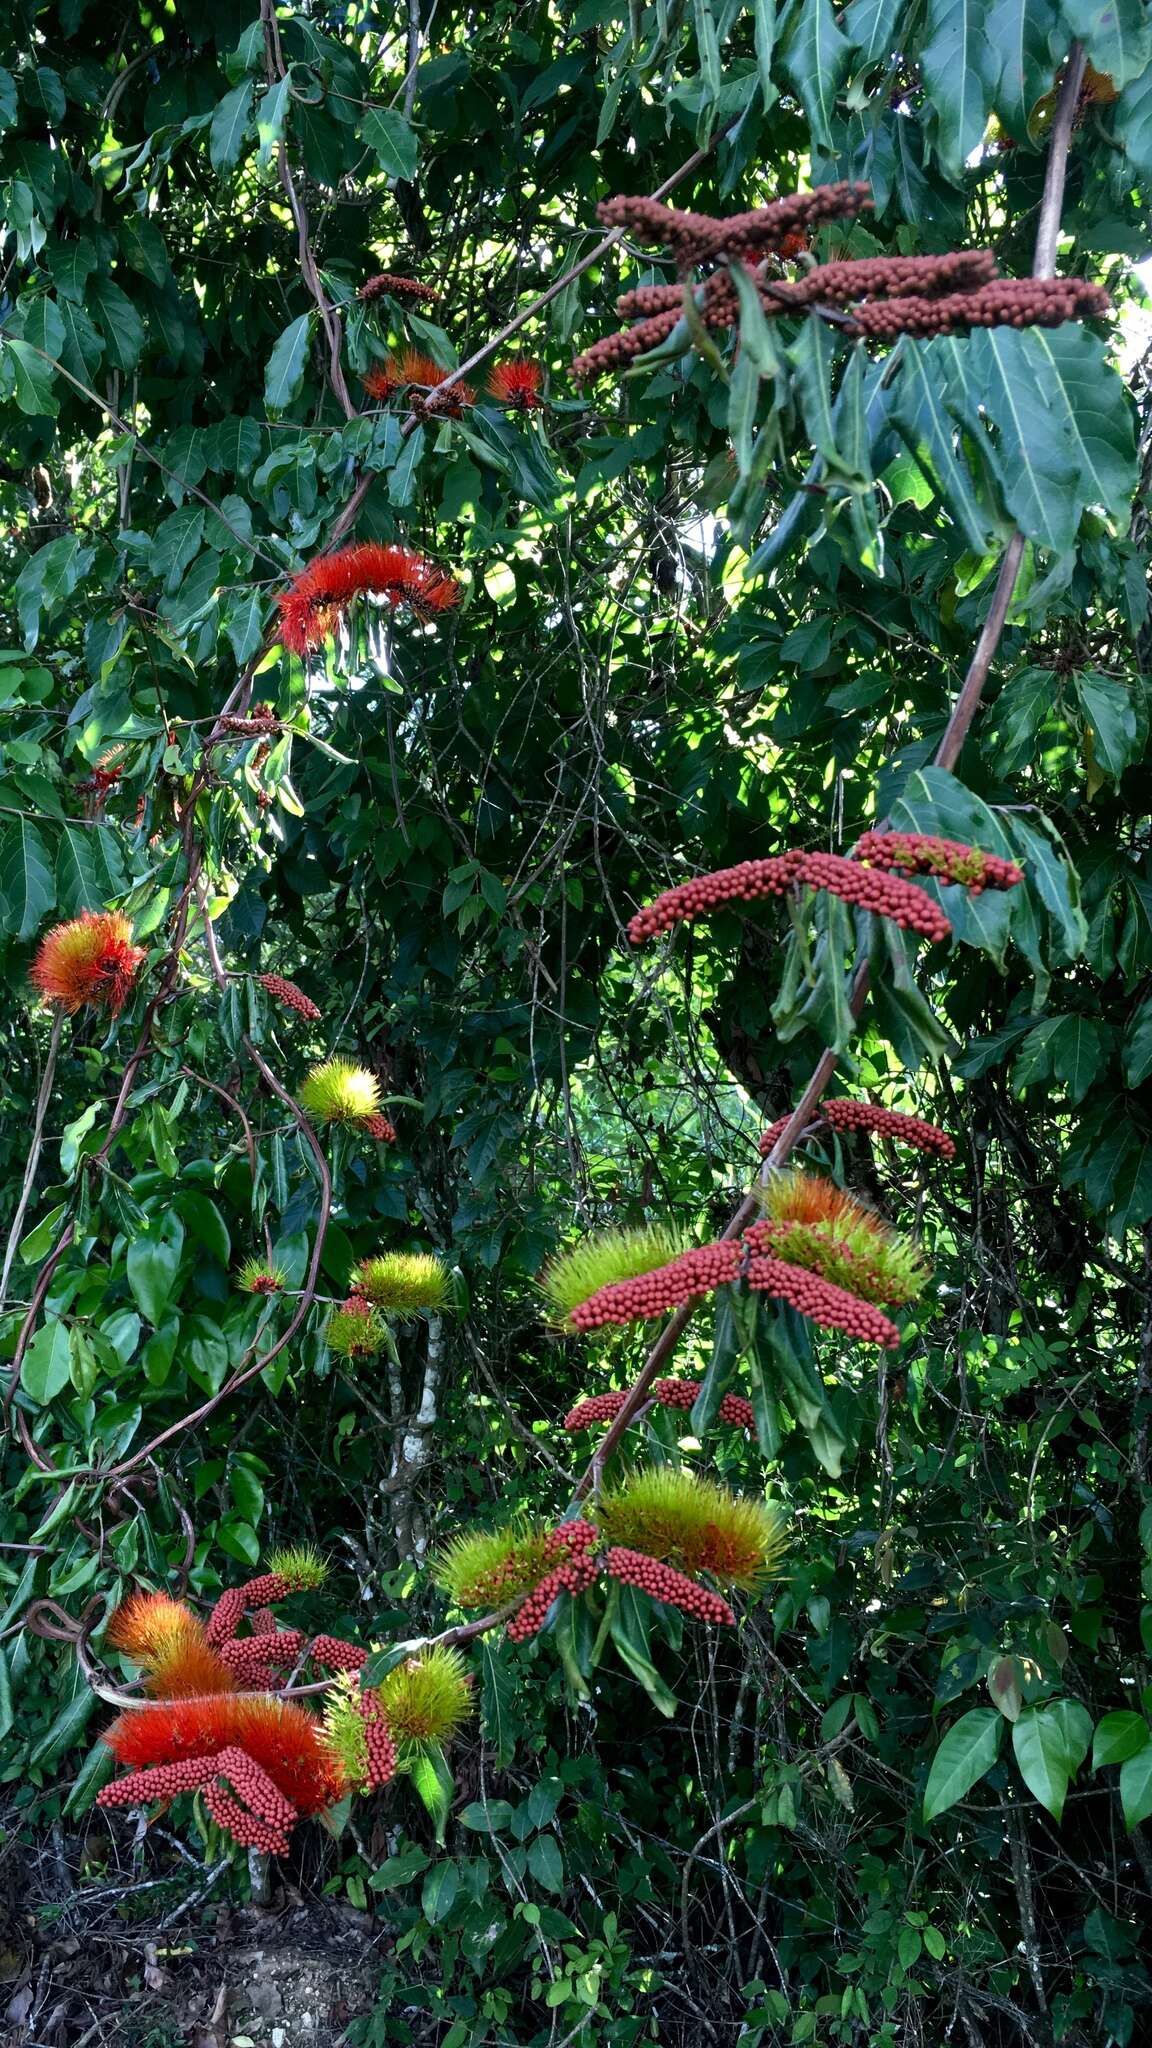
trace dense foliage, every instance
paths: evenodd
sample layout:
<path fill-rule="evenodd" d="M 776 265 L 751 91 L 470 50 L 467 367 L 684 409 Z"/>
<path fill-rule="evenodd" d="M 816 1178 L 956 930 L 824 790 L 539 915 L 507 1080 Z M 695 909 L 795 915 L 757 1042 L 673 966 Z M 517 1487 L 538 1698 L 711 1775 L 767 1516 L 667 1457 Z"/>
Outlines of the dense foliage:
<path fill-rule="evenodd" d="M 644 1360 L 642 1329 L 590 1341 L 557 1328 L 538 1279 L 559 1248 L 598 1226 L 662 1225 L 673 1248 L 717 1239 L 759 1169 L 758 1136 L 798 1101 L 826 1045 L 836 1071 L 826 1090 L 926 1116 L 956 1141 L 951 1161 L 821 1123 L 803 1153 L 924 1243 L 935 1273 L 881 1356 L 755 1298 L 722 1292 L 690 1322 L 674 1364 L 704 1386 L 692 1418 L 660 1400 L 607 1469 L 606 1521 L 629 1533 L 626 1467 L 683 1463 L 789 1510 L 787 1576 L 727 1629 L 704 1629 L 635 1588 L 561 1605 L 538 1642 L 482 1634 L 469 1652 L 479 1713 L 384 1792 L 293 1839 L 294 1879 L 371 1911 L 393 1936 L 362 2042 L 506 2042 L 1139 2043 L 1152 2010 L 1141 1946 L 1152 1902 L 1152 867 L 1149 854 L 1148 358 L 1138 355 L 1152 147 L 1152 16 L 1140 0 L 714 0 L 376 8 L 17 4 L 0 51 L 2 538 L 0 929 L 5 950 L 2 1355 L 13 1362 L 0 1522 L 0 1723 L 12 1837 L 84 1824 L 96 1883 L 126 1824 L 90 1810 L 113 1765 L 93 1677 L 125 1682 L 105 1624 L 139 1583 L 211 1603 L 278 1544 L 315 1544 L 332 1576 L 299 1596 L 299 1627 L 392 1644 L 461 1622 L 433 1560 L 462 1527 L 562 1515 L 596 1439 L 559 1426 L 578 1397 L 628 1388 Z M 843 178 L 869 181 L 874 208 L 811 230 L 819 259 L 992 249 L 1006 278 L 1028 276 L 1062 108 L 1074 114 L 1057 269 L 1110 292 L 1110 318 L 873 341 L 820 312 L 775 318 L 736 280 L 738 345 L 694 316 L 647 368 L 577 383 L 571 359 L 618 326 L 617 292 L 673 280 L 661 251 L 597 227 L 598 201 L 658 189 L 714 215 Z M 697 874 L 795 847 L 843 854 L 884 819 L 1021 865 L 1010 890 L 915 884 L 946 907 L 956 938 L 919 953 L 896 926 L 821 893 L 809 925 L 773 899 L 631 946 L 636 908 Z M 305 660 L 275 639 L 289 580 L 348 540 L 414 549 L 460 586 L 455 603 L 356 604 Z M 388 1320 L 374 1350 L 332 1321 L 359 1260 L 434 1252 L 452 1288 Z M 100 999 L 71 1008 L 75 956 L 28 980 L 46 931 L 87 911 L 127 921 L 101 930 Z M 960 758 L 934 761 L 1007 560 L 1021 559 Z M 430 406 L 405 349 L 465 373 L 473 399 Z M 222 1837 L 186 1796 L 182 1832 L 217 1856 Z M 342 1078 L 304 1079 L 336 1057 L 377 1083 L 353 1100 Z M 750 1398 L 752 1432 L 719 1417 L 725 1392 Z M 873 978 L 857 1032 L 850 1009 L 857 958 Z"/>

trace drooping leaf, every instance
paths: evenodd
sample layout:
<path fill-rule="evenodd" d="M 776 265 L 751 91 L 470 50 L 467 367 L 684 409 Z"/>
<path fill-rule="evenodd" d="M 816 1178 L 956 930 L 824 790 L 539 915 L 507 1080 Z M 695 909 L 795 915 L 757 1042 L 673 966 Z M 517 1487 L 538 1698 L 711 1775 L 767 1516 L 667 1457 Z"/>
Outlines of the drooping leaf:
<path fill-rule="evenodd" d="M 936 1819 L 963 1798 L 994 1765 L 998 1756 L 1004 1722 L 997 1708 L 976 1708 L 963 1714 L 946 1733 L 934 1756 L 924 1794 L 923 1810 L 926 1823 Z"/>

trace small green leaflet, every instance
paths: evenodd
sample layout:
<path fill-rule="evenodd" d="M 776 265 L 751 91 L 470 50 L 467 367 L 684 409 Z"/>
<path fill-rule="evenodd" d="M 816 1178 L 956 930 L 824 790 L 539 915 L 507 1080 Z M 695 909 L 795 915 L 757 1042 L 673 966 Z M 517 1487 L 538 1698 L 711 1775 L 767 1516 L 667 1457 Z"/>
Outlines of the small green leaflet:
<path fill-rule="evenodd" d="M 367 114 L 360 126 L 360 137 L 364 144 L 375 152 L 381 168 L 388 176 L 408 181 L 414 177 L 418 158 L 417 137 L 409 122 L 394 109 L 376 108 Z"/>

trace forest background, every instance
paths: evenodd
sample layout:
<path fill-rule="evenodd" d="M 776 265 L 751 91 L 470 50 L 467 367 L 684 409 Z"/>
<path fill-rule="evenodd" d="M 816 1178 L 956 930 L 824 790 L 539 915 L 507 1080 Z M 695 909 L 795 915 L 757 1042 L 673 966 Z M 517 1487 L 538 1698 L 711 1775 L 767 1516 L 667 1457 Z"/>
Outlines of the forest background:
<path fill-rule="evenodd" d="M 350 2038 L 365 2043 L 630 2043 L 1139 2044 L 1152 2024 L 1152 1729 L 1152 909 L 1148 561 L 1152 331 L 1143 281 L 1152 167 L 1152 16 L 1141 0 L 607 0 L 263 7 L 16 2 L 0 51 L 0 556 L 0 917 L 5 969 L 0 1177 L 12 1256 L 0 1349 L 22 1360 L 0 1500 L 3 1953 L 19 2040 L 182 2041 L 181 1997 L 250 1876 L 209 1834 L 94 1817 L 105 1710 L 52 1611 L 95 1633 L 129 1584 L 187 1582 L 205 1600 L 283 1541 L 313 1541 L 334 1567 L 313 1623 L 386 1641 L 444 1626 L 428 1560 L 463 1521 L 563 1511 L 590 1444 L 559 1427 L 576 1398 L 631 1382 L 643 1333 L 592 1346 L 544 1327 L 537 1276 L 578 1232 L 653 1219 L 713 1239 L 756 1174 L 758 1134 L 799 1100 L 829 1034 L 842 1044 L 836 1089 L 930 1116 L 958 1145 L 946 1170 L 852 1139 L 822 1157 L 926 1244 L 936 1275 L 890 1360 L 821 1338 L 819 1392 L 789 1390 L 769 1345 L 705 1312 L 682 1338 L 677 1368 L 754 1393 L 758 1431 L 701 1447 L 681 1417 L 648 1419 L 649 1456 L 703 1462 L 786 1503 L 794 1526 L 786 1579 L 718 1636 L 649 1614 L 580 1697 L 551 1643 L 476 1648 L 477 1718 L 452 1748 L 445 1811 L 407 1785 L 300 1839 L 285 1883 L 350 1910 L 375 1979 Z M 576 383 L 571 358 L 614 325 L 617 292 L 671 275 L 655 253 L 597 225 L 598 201 L 672 185 L 679 204 L 728 213 L 840 177 L 869 181 L 875 210 L 811 237 L 820 258 L 991 247 L 1007 277 L 1028 275 L 1054 149 L 1065 176 L 1056 269 L 1106 286 L 1114 312 L 1088 324 L 877 347 L 817 317 L 744 327 L 739 360 L 675 351 L 638 377 Z M 783 915 L 718 921 L 642 954 L 624 936 L 635 907 L 684 876 L 796 845 L 841 851 L 884 816 L 1018 857 L 1027 887 L 968 901 L 918 991 L 891 953 L 849 1049 L 836 934 L 807 962 Z M 349 536 L 415 545 L 463 583 L 463 602 L 435 624 L 371 619 L 306 667 L 272 642 L 275 594 L 304 562 Z M 404 1326 L 392 1372 L 334 1357 L 323 1333 L 354 1260 L 381 1247 L 438 1250 L 455 1271 L 453 1312 Z M 26 977 L 49 924 L 115 905 L 150 955 L 131 1011 L 54 1026 Z M 358 1060 L 394 1098 L 395 1145 L 336 1135 L 331 1204 L 290 1102 L 308 1065 L 334 1051 Z M 234 1277 L 266 1231 L 303 1308 L 276 1359 L 219 1403 L 260 1311 Z M 457 418 L 372 401 L 362 379 L 407 344 L 474 385 Z M 982 696 L 952 775 L 932 764 L 990 612 Z M 518 414 L 486 390 L 494 364 L 540 363 L 545 404 Z M 315 1024 L 278 1009 L 252 975 L 287 974 L 323 1011 Z M 425 282 L 436 305 L 356 294 L 380 270 Z M 272 710 L 275 734 L 220 737 L 219 713 Z M 187 1953 L 159 1968 L 147 1942 L 177 1910 Z"/>

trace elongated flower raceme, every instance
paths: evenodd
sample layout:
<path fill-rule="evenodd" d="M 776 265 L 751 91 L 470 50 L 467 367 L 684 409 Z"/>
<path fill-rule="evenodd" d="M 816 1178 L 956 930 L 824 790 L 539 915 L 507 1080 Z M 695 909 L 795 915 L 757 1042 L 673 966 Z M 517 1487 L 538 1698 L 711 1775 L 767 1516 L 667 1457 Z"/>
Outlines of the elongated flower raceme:
<path fill-rule="evenodd" d="M 744 1275 L 749 1288 L 780 1299 L 821 1327 L 838 1330 L 858 1340 L 894 1349 L 900 1342 L 899 1331 L 881 1309 L 810 1271 L 769 1255 L 751 1255 Z"/>
<path fill-rule="evenodd" d="M 363 1793 L 388 1783 L 395 1773 L 397 1761 L 396 1749 L 378 1694 L 373 1690 L 363 1690 L 352 1674 L 345 1674 L 327 1696 L 324 1716 L 326 1741 L 333 1754 L 338 1758 L 348 1784 Z"/>
<path fill-rule="evenodd" d="M 458 604 L 462 589 L 457 581 L 417 552 L 399 544 L 359 543 L 318 558 L 294 578 L 288 590 L 277 599 L 280 612 L 279 639 L 289 650 L 303 655 L 322 644 L 354 598 L 364 593 L 383 597 L 393 607 L 405 606 L 422 619 L 430 619 Z"/>
<path fill-rule="evenodd" d="M 722 1240 L 684 1252 L 668 1263 L 638 1277 L 607 1285 L 571 1311 L 568 1326 L 583 1333 L 649 1319 L 714 1292 L 716 1288 L 737 1278 L 744 1252 L 736 1240 Z"/>
<path fill-rule="evenodd" d="M 542 393 L 543 371 L 539 364 L 527 358 L 515 358 L 495 365 L 490 374 L 487 389 L 490 396 L 511 409 L 525 411 L 541 406 L 544 402 Z"/>
<path fill-rule="evenodd" d="M 628 1228 L 613 1229 L 594 1234 L 556 1256 L 544 1270 L 539 1283 L 549 1308 L 549 1319 L 561 1327 L 571 1328 L 573 1312 L 607 1286 L 629 1280 L 661 1267 L 688 1248 L 685 1232 L 665 1223 L 652 1223 Z"/>
<path fill-rule="evenodd" d="M 744 1233 L 745 1242 L 755 1250 L 805 1268 L 875 1304 L 902 1305 L 918 1297 L 929 1278 L 929 1267 L 921 1252 L 873 1211 L 831 1181 L 793 1169 L 773 1175 L 759 1193 L 767 1215 Z"/>
<path fill-rule="evenodd" d="M 949 1134 L 925 1119 L 850 1098 L 832 1098 L 821 1101 L 815 1117 L 839 1132 L 857 1131 L 877 1135 L 947 1161 L 955 1157 L 956 1146 Z M 759 1143 L 760 1157 L 767 1158 L 791 1118 L 784 1116 L 762 1133 Z"/>
<path fill-rule="evenodd" d="M 613 1390 L 581 1399 L 564 1417 L 563 1426 L 566 1431 L 573 1432 L 597 1426 L 614 1419 L 629 1398 L 626 1390 Z M 702 1382 L 672 1378 L 656 1380 L 649 1391 L 651 1400 L 667 1408 L 686 1411 L 693 1407 L 702 1387 Z M 739 1395 L 727 1393 L 722 1397 L 717 1414 L 719 1421 L 730 1426 L 752 1429 L 754 1419 L 751 1403 Z"/>
<path fill-rule="evenodd" d="M 445 1309 L 451 1302 L 451 1276 L 443 1261 L 434 1254 L 387 1252 L 361 1260 L 354 1269 L 351 1282 L 352 1289 L 378 1310 L 394 1320 L 401 1320 Z"/>
<path fill-rule="evenodd" d="M 84 911 L 78 918 L 54 927 L 40 943 L 30 970 L 30 979 L 46 1005 L 59 1004 L 69 1016 L 85 1005 L 117 1015 L 131 992 L 136 972 L 146 953 L 132 942 L 132 926 L 118 913 Z"/>
<path fill-rule="evenodd" d="M 335 1057 L 312 1068 L 301 1085 L 298 1097 L 301 1109 L 316 1122 L 358 1123 L 379 1111 L 380 1083 L 369 1071 L 346 1059 Z"/>
<path fill-rule="evenodd" d="M 872 832 L 864 834 L 852 849 L 851 858 L 858 863 L 906 875 L 928 875 L 944 884 L 958 884 L 975 897 L 987 889 L 1008 890 L 1024 883 L 1024 871 L 1016 863 L 960 842 L 922 833 Z"/>
<path fill-rule="evenodd" d="M 382 1143 L 395 1143 L 397 1135 L 396 1130 L 390 1119 L 379 1113 L 370 1113 L 356 1120 L 359 1127 L 375 1140 Z"/>
<path fill-rule="evenodd" d="M 321 1017 L 321 1009 L 294 982 L 278 974 L 270 973 L 256 976 L 258 984 L 280 1004 L 309 1021 L 318 1021 Z"/>
<path fill-rule="evenodd" d="M 605 1539 L 666 1563 L 691 1576 L 704 1571 L 726 1585 L 752 1590 L 777 1573 L 786 1551 L 786 1522 L 780 1510 L 761 1498 L 737 1495 L 714 1481 L 671 1465 L 634 1473 L 618 1487 L 605 1492 L 595 1508 L 596 1520 Z"/>
<path fill-rule="evenodd" d="M 360 287 L 357 296 L 363 302 L 369 303 L 386 294 L 403 303 L 435 303 L 439 296 L 435 288 L 406 276 L 385 272 L 369 277 Z"/>
<path fill-rule="evenodd" d="M 681 922 L 692 921 L 738 901 L 755 902 L 804 886 L 824 890 L 857 907 L 886 918 L 935 942 L 947 938 L 952 928 L 943 911 L 923 891 L 898 876 L 863 867 L 836 854 L 790 850 L 783 855 L 748 862 L 696 878 L 667 891 L 633 916 L 627 934 L 635 945 Z"/>
<path fill-rule="evenodd" d="M 606 1554 L 605 1568 L 609 1576 L 624 1584 L 631 1586 L 666 1605 L 675 1606 L 693 1619 L 712 1625 L 735 1626 L 736 1617 L 728 1602 L 684 1573 L 644 1552 L 620 1545 L 612 1545 Z"/>

